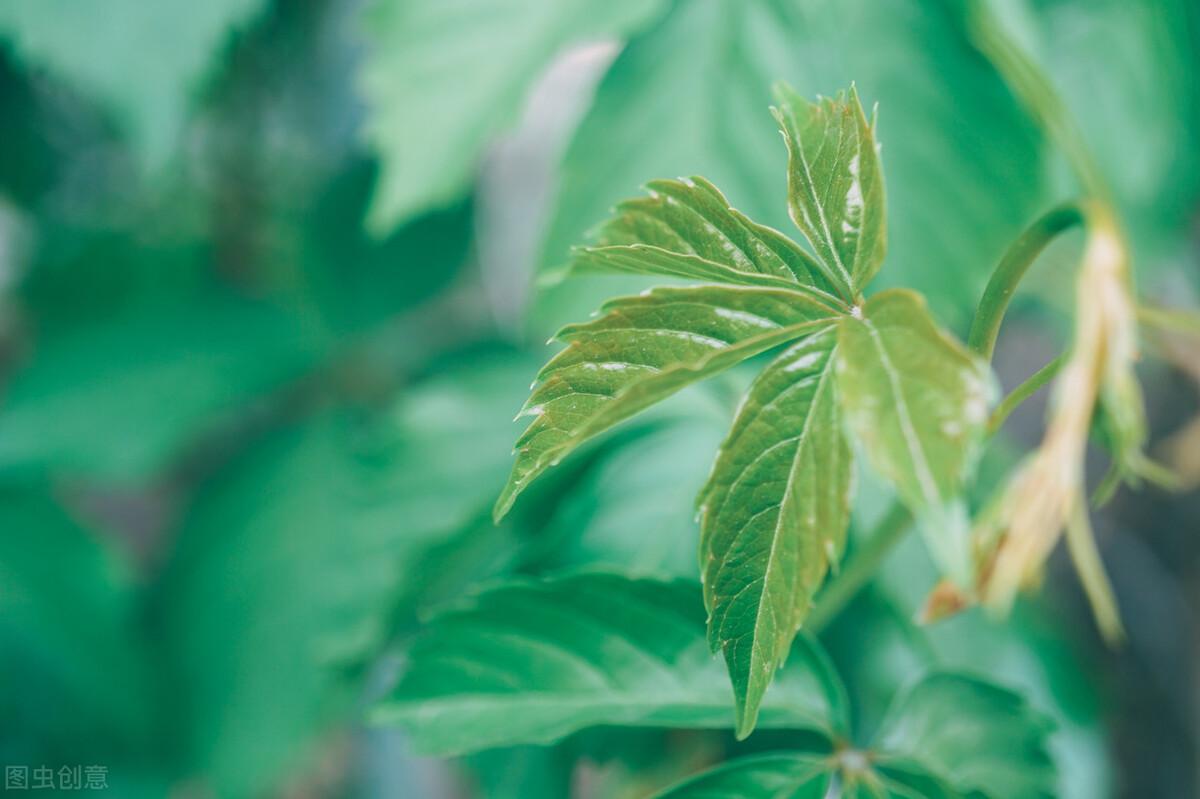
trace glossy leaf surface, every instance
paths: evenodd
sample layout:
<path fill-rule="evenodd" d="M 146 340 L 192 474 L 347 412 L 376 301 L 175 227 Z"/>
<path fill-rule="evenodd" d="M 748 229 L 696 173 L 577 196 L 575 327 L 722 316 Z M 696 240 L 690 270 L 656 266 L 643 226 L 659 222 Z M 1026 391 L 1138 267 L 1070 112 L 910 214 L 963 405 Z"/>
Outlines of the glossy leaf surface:
<path fill-rule="evenodd" d="M 869 299 L 861 315 L 843 318 L 840 326 L 837 377 L 847 421 L 858 437 L 875 470 L 892 482 L 901 497 L 921 520 L 933 556 L 947 574 L 965 585 L 970 578 L 966 509 L 960 497 L 963 482 L 975 460 L 995 390 L 987 366 L 936 325 L 919 295 L 905 290 L 888 290 Z"/>
<path fill-rule="evenodd" d="M 646 185 L 650 196 L 622 202 L 617 206 L 615 216 L 599 230 L 596 246 L 577 250 L 572 265 L 581 271 L 598 270 L 660 275 L 747 285 L 789 285 L 797 283 L 829 292 L 833 290 L 813 258 L 780 232 L 755 223 L 732 207 L 715 186 L 699 176 L 684 180 L 656 180 Z"/>
<path fill-rule="evenodd" d="M 836 565 L 844 547 L 849 515 L 852 455 L 843 432 L 834 379 L 838 333 L 832 325 L 790 347 L 758 376 L 743 402 L 729 436 L 722 445 L 711 476 L 699 499 L 702 535 L 701 555 L 706 604 L 710 611 L 709 641 L 725 653 L 737 700 L 739 736 L 751 731 L 759 702 L 788 649 L 831 563 Z"/>
<path fill-rule="evenodd" d="M 788 148 L 788 203 L 791 216 L 814 248 L 829 278 L 850 301 L 863 289 L 880 268 L 886 249 L 886 222 L 883 178 L 872 126 L 868 124 L 856 91 L 812 104 L 787 87 L 778 88 L 779 108 L 773 109 Z"/>
<path fill-rule="evenodd" d="M 433 620 L 426 636 L 413 647 L 409 669 L 391 695 L 375 707 L 375 719 L 407 727 L 423 751 L 450 754 L 525 743 L 547 744 L 580 729 L 594 725 L 720 728 L 728 725 L 732 711 L 725 672 L 710 653 L 704 638 L 704 614 L 695 585 L 681 580 L 667 583 L 595 573 L 534 582 L 514 582 L 492 589 Z M 784 672 L 763 707 L 762 725 L 807 728 L 830 734 L 844 726 L 841 687 L 816 645 L 805 639 L 797 644 L 793 665 Z"/>
<path fill-rule="evenodd" d="M 511 477 L 496 505 L 496 516 L 501 518 L 528 483 L 583 442 L 689 384 L 716 373 L 740 361 L 801 336 L 837 312 L 806 294 L 783 289 L 713 286 L 656 289 L 640 296 L 615 299 L 602 307 L 602 316 L 591 322 L 567 326 L 556 337 L 569 345 L 545 366 L 521 415 L 535 418 L 516 444 L 517 457 Z"/>

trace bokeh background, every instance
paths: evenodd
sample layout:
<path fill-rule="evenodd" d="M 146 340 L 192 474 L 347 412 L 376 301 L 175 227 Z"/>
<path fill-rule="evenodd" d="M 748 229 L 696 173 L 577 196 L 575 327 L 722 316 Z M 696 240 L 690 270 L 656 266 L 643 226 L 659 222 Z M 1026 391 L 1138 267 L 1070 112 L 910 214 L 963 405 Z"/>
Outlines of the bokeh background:
<path fill-rule="evenodd" d="M 975 44 L 965 0 L 0 0 L 0 760 L 5 765 L 104 765 L 111 794 L 124 797 L 637 797 L 732 753 L 770 745 L 766 733 L 739 745 L 721 732 L 591 731 L 558 744 L 439 762 L 413 753 L 402 732 L 363 724 L 363 709 L 394 681 L 423 613 L 497 576 L 604 565 L 644 574 L 696 575 L 693 499 L 753 366 L 681 395 L 562 465 L 498 527 L 488 518 L 519 428 L 511 422 L 556 325 L 584 317 L 605 297 L 644 285 L 626 278 L 557 279 L 571 245 L 649 178 L 705 174 L 751 217 L 787 231 L 783 146 L 767 111 L 772 83 L 784 79 L 805 95 L 830 94 L 852 82 L 878 112 L 889 203 L 890 245 L 882 281 L 924 290 L 941 321 L 962 334 L 992 263 L 1023 224 L 1074 192 L 1061 159 Z M 868 728 L 894 690 L 931 662 L 965 666 L 1026 690 L 1060 725 L 1054 740 L 1063 797 L 1195 797 L 1200 726 L 1200 498 L 1150 490 L 1121 493 L 1096 522 L 1131 638 L 1119 651 L 1101 645 L 1072 571 L 1056 557 L 1043 589 L 1002 626 L 972 612 L 925 630 L 910 621 L 934 574 L 918 544 L 906 545 L 825 636 Z M 1193 0 L 990 0 L 991 11 L 1051 76 L 1111 184 L 1134 242 L 1140 293 L 1152 301 L 1195 307 L 1200 286 L 1200 9 Z M 1001 339 L 996 367 L 1008 388 L 1048 361 L 1065 341 L 1078 239 L 1066 238 L 1045 255 Z M 1194 344 L 1164 341 L 1143 368 L 1157 454 L 1200 472 L 1200 436 L 1181 434 L 1195 412 L 1200 355 Z M 997 471 L 1039 438 L 1042 396 L 1019 411 L 988 467 Z M 887 504 L 887 493 L 864 476 L 859 522 Z"/>

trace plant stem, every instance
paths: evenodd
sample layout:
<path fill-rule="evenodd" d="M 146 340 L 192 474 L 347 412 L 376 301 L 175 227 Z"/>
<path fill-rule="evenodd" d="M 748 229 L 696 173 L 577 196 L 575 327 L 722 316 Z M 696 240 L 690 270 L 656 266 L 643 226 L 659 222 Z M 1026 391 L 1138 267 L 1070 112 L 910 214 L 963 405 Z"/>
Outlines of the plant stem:
<path fill-rule="evenodd" d="M 866 541 L 849 562 L 846 568 L 837 574 L 820 594 L 819 601 L 807 619 L 806 628 L 815 635 L 824 629 L 853 599 L 866 583 L 870 581 L 894 546 L 902 540 L 913 520 L 911 513 L 902 503 L 895 501 L 867 537 Z"/>
<path fill-rule="evenodd" d="M 1074 202 L 1052 209 L 1029 226 L 1010 246 L 993 272 L 978 306 L 968 338 L 968 347 L 988 360 L 991 360 L 1000 328 L 1012 298 L 1020 282 L 1036 258 L 1055 237 L 1072 228 L 1084 224 L 1085 218 L 1082 209 Z"/>
<path fill-rule="evenodd" d="M 1067 360 L 1067 353 L 1062 353 L 1044 366 L 1018 386 L 1002 400 L 989 418 L 986 433 L 990 436 L 997 433 L 1014 409 L 1035 393 L 1053 378 L 1059 371 Z"/>

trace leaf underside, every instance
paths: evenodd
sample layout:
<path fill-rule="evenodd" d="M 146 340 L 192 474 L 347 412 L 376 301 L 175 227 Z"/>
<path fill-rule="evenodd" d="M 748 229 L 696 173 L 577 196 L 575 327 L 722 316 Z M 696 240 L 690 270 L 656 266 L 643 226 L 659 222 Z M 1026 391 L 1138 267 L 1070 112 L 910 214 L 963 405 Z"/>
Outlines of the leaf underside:
<path fill-rule="evenodd" d="M 786 653 L 829 567 L 841 557 L 849 515 L 852 455 L 843 432 L 833 379 L 838 330 L 832 324 L 790 347 L 762 372 L 751 387 L 720 450 L 709 481 L 700 494 L 701 554 L 706 606 L 710 609 L 709 637 L 712 648 L 723 650 L 737 697 L 737 732 L 744 737 L 753 728 L 759 702 Z"/>
<path fill-rule="evenodd" d="M 412 647 L 409 669 L 393 693 L 373 710 L 376 720 L 407 726 L 421 750 L 446 756 L 499 746 L 550 743 L 582 728 L 597 725 L 720 728 L 727 725 L 731 707 L 724 669 L 711 656 L 704 637 L 704 616 L 697 587 L 688 581 L 658 582 L 592 572 L 537 582 L 513 582 L 491 590 L 432 621 L 426 635 Z M 766 726 L 810 729 L 831 736 L 843 730 L 845 709 L 840 684 L 822 652 L 811 640 L 798 641 L 793 666 L 788 668 L 762 709 Z"/>
<path fill-rule="evenodd" d="M 984 433 L 989 405 L 995 394 L 988 367 L 935 324 L 920 296 L 908 290 L 886 290 L 869 299 L 861 317 L 847 316 L 840 321 L 837 378 L 848 426 L 855 432 L 874 468 L 895 486 L 900 496 L 921 520 L 932 553 L 945 573 L 964 585 L 970 580 L 966 509 L 961 497 L 963 482 L 973 465 Z"/>

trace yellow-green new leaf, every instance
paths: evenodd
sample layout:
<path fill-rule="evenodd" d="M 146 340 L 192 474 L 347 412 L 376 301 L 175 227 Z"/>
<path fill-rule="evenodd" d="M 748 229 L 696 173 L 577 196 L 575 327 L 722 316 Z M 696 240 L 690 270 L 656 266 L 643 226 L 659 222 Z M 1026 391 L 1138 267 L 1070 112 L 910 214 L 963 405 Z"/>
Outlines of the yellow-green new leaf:
<path fill-rule="evenodd" d="M 572 267 L 579 271 L 607 271 L 668 276 L 736 284 L 811 288 L 826 296 L 828 302 L 838 303 L 833 286 L 825 279 L 818 264 L 794 242 L 776 230 L 755 223 L 733 208 L 717 188 L 699 176 L 688 179 L 651 181 L 646 187 L 649 196 L 623 201 L 615 208 L 615 215 L 598 230 L 596 246 L 575 250 Z"/>
<path fill-rule="evenodd" d="M 569 345 L 542 369 L 532 394 L 520 415 L 533 417 L 533 421 L 516 443 L 516 463 L 494 510 L 497 519 L 505 514 L 518 494 L 545 469 L 552 466 L 585 441 L 690 384 L 714 374 L 752 356 L 795 339 L 839 313 L 807 292 L 761 287 L 697 286 L 655 289 L 638 296 L 615 299 L 602 307 L 602 316 L 588 323 L 567 326 L 555 337 Z"/>
<path fill-rule="evenodd" d="M 824 268 L 825 274 L 847 300 L 853 301 L 879 270 L 886 251 L 886 215 L 883 177 L 872 125 L 867 122 L 855 88 L 847 94 L 811 103 L 784 85 L 776 89 L 779 106 L 773 110 L 788 148 L 788 195 L 790 216 L 809 241 Z"/>
<path fill-rule="evenodd" d="M 834 378 L 838 333 L 836 325 L 830 325 L 787 349 L 756 378 L 718 455 L 710 479 L 700 495 L 701 552 L 705 602 L 710 612 L 709 643 L 724 653 L 735 693 L 738 735 L 744 737 L 752 730 L 765 690 L 781 664 L 822 580 L 843 551 L 849 516 L 852 456 L 843 431 Z"/>
<path fill-rule="evenodd" d="M 987 366 L 934 323 L 921 296 L 906 290 L 887 290 L 870 298 L 861 314 L 844 317 L 840 323 L 837 370 L 839 393 L 850 428 L 856 433 L 875 469 L 894 484 L 898 493 L 920 521 L 932 554 L 945 574 L 962 585 L 969 585 L 971 576 L 966 509 L 961 498 L 962 483 L 974 463 L 985 429 L 989 406 L 995 395 L 994 383 Z"/>

